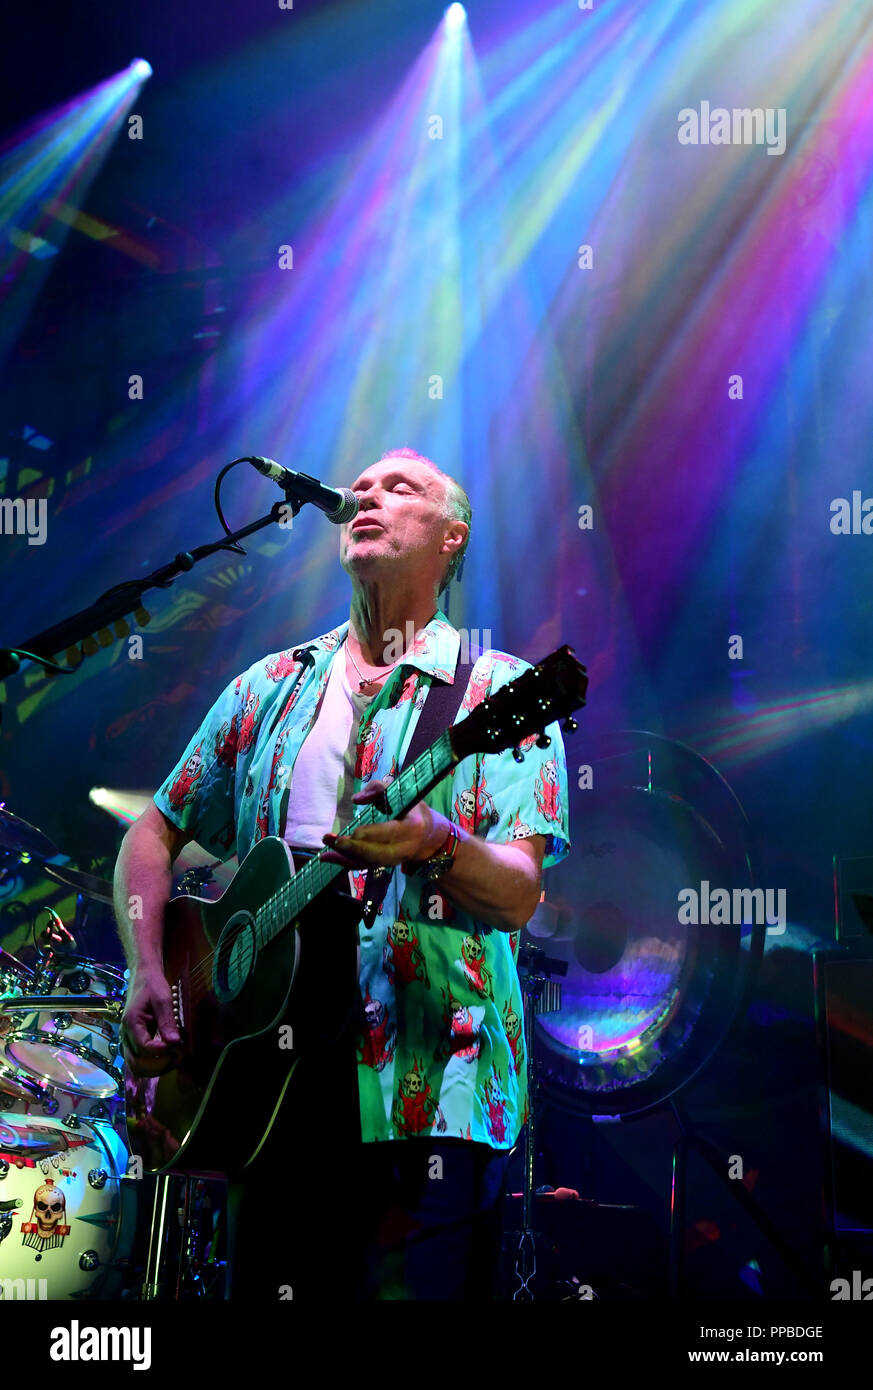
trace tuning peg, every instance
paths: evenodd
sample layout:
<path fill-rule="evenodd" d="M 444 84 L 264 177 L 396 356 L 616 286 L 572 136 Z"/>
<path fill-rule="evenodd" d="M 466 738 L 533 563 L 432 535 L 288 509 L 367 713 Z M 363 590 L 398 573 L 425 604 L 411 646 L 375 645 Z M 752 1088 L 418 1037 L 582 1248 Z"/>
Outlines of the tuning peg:
<path fill-rule="evenodd" d="M 537 747 L 544 749 L 550 746 L 552 740 L 550 736 L 549 736 L 543 732 L 537 737 L 536 743 Z"/>
<path fill-rule="evenodd" d="M 562 723 L 562 731 L 566 733 L 572 733 L 576 731 L 578 727 L 577 721 L 573 717 L 569 717 Z"/>
<path fill-rule="evenodd" d="M 524 754 L 519 746 L 517 746 L 512 749 L 514 759 L 518 763 L 522 763 L 524 760 Z"/>

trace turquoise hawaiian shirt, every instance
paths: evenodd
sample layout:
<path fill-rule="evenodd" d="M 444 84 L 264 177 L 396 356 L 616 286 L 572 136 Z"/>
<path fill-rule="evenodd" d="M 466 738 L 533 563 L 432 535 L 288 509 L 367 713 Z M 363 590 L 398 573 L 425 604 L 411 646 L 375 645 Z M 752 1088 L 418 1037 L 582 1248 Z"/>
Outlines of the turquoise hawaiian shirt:
<path fill-rule="evenodd" d="M 527 1081 L 522 998 L 516 965 L 519 937 L 471 917 L 438 890 L 396 868 L 373 928 L 359 924 L 361 1016 L 357 1045 L 362 1140 L 372 1142 L 426 1135 L 457 1136 L 506 1150 L 515 1144 L 527 1117 Z M 154 800 L 164 815 L 222 861 L 237 852 L 240 862 L 262 836 L 282 835 L 296 755 L 315 721 L 334 658 L 348 632 L 348 621 L 311 642 L 265 657 L 233 680 L 217 699 Z M 559 726 L 551 723 L 549 748 L 537 748 L 534 735 L 522 741 L 524 762 L 516 762 L 511 751 L 466 756 L 424 799 L 431 807 L 471 833 L 498 844 L 538 834 L 546 837 L 544 868 L 559 862 L 569 850 L 567 769 Z M 391 779 L 401 767 L 432 677 L 452 681 L 461 634 L 437 612 L 364 712 L 358 735 L 355 792 L 375 778 Z M 456 723 L 489 695 L 529 669 L 529 662 L 489 649 L 476 658 Z M 366 870 L 351 871 L 352 890 L 362 899 Z"/>

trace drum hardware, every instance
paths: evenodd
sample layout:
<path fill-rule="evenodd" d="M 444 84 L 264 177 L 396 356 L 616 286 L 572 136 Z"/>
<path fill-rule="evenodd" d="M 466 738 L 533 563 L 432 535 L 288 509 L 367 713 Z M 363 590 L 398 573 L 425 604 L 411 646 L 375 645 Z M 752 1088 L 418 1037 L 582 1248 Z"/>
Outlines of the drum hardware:
<path fill-rule="evenodd" d="M 2 1016 L 4 1002 L 10 1002 L 21 995 L 24 988 L 33 986 L 36 976 L 31 969 L 4 950 L 0 949 L 0 1038 L 8 1031 L 9 1025 Z"/>
<path fill-rule="evenodd" d="M 201 1196 L 206 1187 L 202 1179 L 175 1174 L 164 1174 L 156 1176 L 145 1276 L 140 1295 L 141 1301 L 157 1301 L 166 1298 L 169 1281 L 170 1240 L 171 1228 L 169 1209 L 174 1184 L 179 1183 L 176 1210 L 179 1232 L 179 1244 L 172 1297 L 175 1302 L 189 1296 L 204 1297 L 209 1291 L 203 1276 L 209 1271 L 213 1276 L 224 1273 L 226 1261 L 212 1261 L 202 1248 L 203 1238 L 198 1219 L 210 1208 L 210 1200 Z"/>
<path fill-rule="evenodd" d="M 19 1111 L 26 1105 L 32 1118 L 37 1112 L 33 1107 L 39 1107 L 39 1112 L 49 1116 L 56 1116 L 63 1105 L 73 1105 L 79 1097 L 73 1092 L 58 1091 L 5 1064 L 0 1061 L 0 1114 L 11 1111 Z M 96 1101 L 89 1106 L 86 1113 L 89 1120 L 112 1121 L 123 1104 L 122 1096 Z"/>
<path fill-rule="evenodd" d="M 0 1113 L 19 1108 L 22 1102 L 28 1105 L 39 1104 L 44 1114 L 55 1115 L 59 1108 L 59 1102 L 54 1093 L 53 1089 L 9 1066 L 0 1061 Z"/>
<path fill-rule="evenodd" d="M 157 1301 L 161 1296 L 162 1288 L 160 1277 L 168 1235 L 167 1210 L 171 1182 L 174 1180 L 173 1175 L 162 1174 L 156 1177 L 144 1283 L 142 1287 L 141 1301 Z"/>
<path fill-rule="evenodd" d="M 70 1011 L 87 1013 L 93 1015 L 105 1015 L 120 1022 L 124 1006 L 122 1001 L 105 999 L 99 1003 L 100 997 L 86 994 L 66 995 L 55 996 L 41 995 L 25 995 L 17 996 L 13 999 L 0 999 L 0 1013 L 51 1012 L 55 1011 L 59 1029 L 65 1029 L 71 1026 L 73 1021 Z"/>
<path fill-rule="evenodd" d="M 41 1083 L 66 1092 L 106 1101 L 121 1094 L 120 1037 L 126 982 L 119 970 L 83 956 L 50 952 L 39 969 L 27 982 L 26 994 L 20 985 L 0 1000 L 0 1018 L 13 1018 L 12 1026 L 4 1029 L 3 1045 L 7 1063 Z"/>
<path fill-rule="evenodd" d="M 209 1247 L 215 1240 L 214 1226 L 207 1237 L 204 1233 L 204 1222 L 212 1227 L 213 1209 L 207 1183 L 201 1179 L 185 1178 L 183 1182 L 182 1204 L 177 1209 L 180 1239 L 176 1278 L 175 1299 L 179 1300 L 189 1297 L 208 1297 L 216 1278 L 226 1272 L 226 1262 L 212 1259 L 209 1248 L 204 1249 L 204 1239 Z M 207 1283 L 206 1275 L 212 1276 Z"/>
<path fill-rule="evenodd" d="M 0 980 L 6 988 L 7 980 L 10 984 L 18 980 L 33 980 L 34 972 L 26 965 L 0 947 Z"/>
<path fill-rule="evenodd" d="M 194 1180 L 188 1177 L 183 1180 L 183 1202 L 177 1213 L 182 1235 L 176 1274 L 175 1299 L 181 1299 L 185 1270 L 193 1271 L 197 1254 L 197 1236 L 194 1225 L 193 1214 Z"/>
<path fill-rule="evenodd" d="M 512 1296 L 514 1302 L 534 1299 L 530 1284 L 536 1272 L 536 1232 L 534 1227 L 535 1174 L 537 1129 L 536 1122 L 538 1098 L 538 1074 L 540 1067 L 533 1054 L 533 1032 L 535 1016 L 558 1011 L 561 1005 L 561 985 L 551 979 L 552 975 L 566 976 L 568 962 L 546 956 L 543 950 L 528 943 L 519 946 L 517 965 L 522 988 L 524 1024 L 527 1055 L 528 1119 L 523 1132 L 523 1154 L 524 1176 L 521 1230 L 518 1234 L 515 1271 L 520 1284 Z"/>

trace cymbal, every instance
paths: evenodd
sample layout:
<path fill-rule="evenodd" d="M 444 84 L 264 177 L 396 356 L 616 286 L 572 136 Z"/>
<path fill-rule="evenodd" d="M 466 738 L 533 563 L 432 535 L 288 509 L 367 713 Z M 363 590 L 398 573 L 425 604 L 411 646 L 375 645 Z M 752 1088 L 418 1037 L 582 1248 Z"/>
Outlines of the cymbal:
<path fill-rule="evenodd" d="M 48 864 L 43 865 L 45 873 L 56 881 L 73 888 L 78 892 L 98 901 L 113 905 L 113 893 L 112 884 L 91 874 L 62 865 Z"/>
<path fill-rule="evenodd" d="M 0 849 L 4 849 L 16 854 L 30 854 L 42 859 L 49 859 L 61 853 L 49 838 L 35 827 L 8 811 L 4 805 L 0 805 Z"/>

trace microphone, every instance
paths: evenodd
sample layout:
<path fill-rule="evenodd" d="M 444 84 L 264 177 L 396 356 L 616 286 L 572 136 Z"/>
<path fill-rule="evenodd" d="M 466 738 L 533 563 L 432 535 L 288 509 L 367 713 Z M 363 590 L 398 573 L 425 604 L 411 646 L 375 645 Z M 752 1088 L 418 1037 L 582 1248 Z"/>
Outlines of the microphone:
<path fill-rule="evenodd" d="M 347 488 L 335 489 L 325 485 L 310 475 L 285 468 L 273 460 L 258 456 L 249 456 L 248 459 L 262 475 L 275 481 L 285 490 L 291 489 L 296 497 L 313 504 L 325 513 L 328 519 L 335 524 L 343 524 L 350 521 L 357 515 L 359 508 L 358 501 L 353 492 Z"/>

